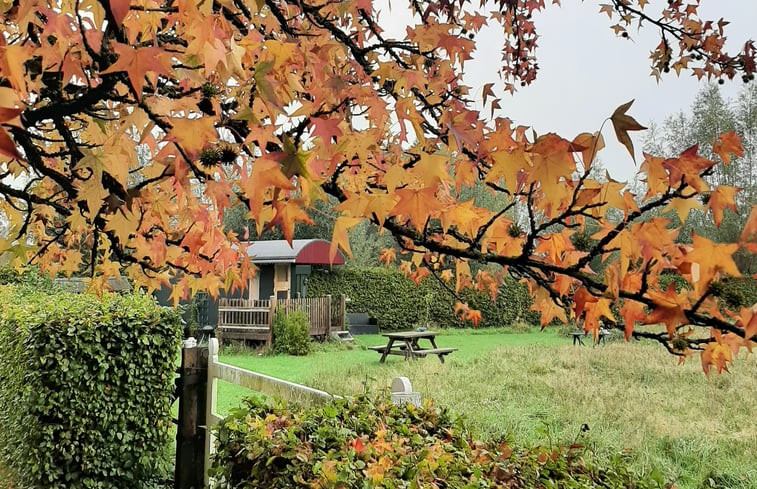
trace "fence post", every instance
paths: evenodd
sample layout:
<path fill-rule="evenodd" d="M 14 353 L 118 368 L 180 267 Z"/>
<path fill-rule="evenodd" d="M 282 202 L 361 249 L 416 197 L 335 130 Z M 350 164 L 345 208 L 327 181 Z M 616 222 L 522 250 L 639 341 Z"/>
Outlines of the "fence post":
<path fill-rule="evenodd" d="M 346 316 L 346 297 L 344 294 L 340 294 L 339 299 L 339 316 L 338 320 L 339 330 L 343 330 L 347 329 L 346 320 L 345 322 Z"/>
<path fill-rule="evenodd" d="M 269 308 L 268 329 L 268 346 L 273 346 L 273 324 L 277 306 L 276 299 L 276 295 L 271 295 L 269 303 L 270 310 Z"/>
<path fill-rule="evenodd" d="M 208 372 L 208 348 L 195 346 L 182 348 L 182 360 L 180 372 L 181 386 L 178 423 L 176 439 L 176 459 L 174 485 L 174 489 L 202 489 L 204 485 L 205 474 L 206 422 L 206 403 Z"/>
<path fill-rule="evenodd" d="M 325 296 L 326 302 L 327 320 L 326 322 L 327 326 L 326 337 L 329 341 L 331 339 L 331 335 L 334 330 L 332 323 L 332 297 L 329 293 Z"/>

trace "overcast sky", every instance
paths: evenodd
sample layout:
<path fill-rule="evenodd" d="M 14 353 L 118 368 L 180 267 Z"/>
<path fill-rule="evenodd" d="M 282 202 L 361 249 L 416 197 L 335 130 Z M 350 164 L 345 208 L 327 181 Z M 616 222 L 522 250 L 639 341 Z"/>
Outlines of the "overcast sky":
<path fill-rule="evenodd" d="M 502 95 L 500 114 L 511 118 L 518 124 L 532 126 L 541 134 L 554 131 L 569 139 L 581 132 L 598 130 L 603 121 L 618 105 L 636 99 L 628 113 L 645 126 L 651 121 L 661 122 L 667 115 L 689 108 L 698 90 L 705 84 L 684 71 L 679 79 L 672 71 L 658 84 L 650 75 L 649 53 L 659 42 L 658 31 L 646 27 L 639 32 L 630 31 L 631 40 L 616 37 L 609 27 L 612 23 L 605 14 L 599 14 L 599 0 L 562 0 L 562 7 L 552 6 L 533 18 L 540 37 L 537 54 L 540 68 L 538 79 L 531 85 L 520 89 L 514 96 Z M 726 47 L 729 52 L 737 52 L 747 39 L 757 39 L 757 0 L 703 0 L 699 12 L 703 19 L 716 20 L 722 17 L 732 22 L 726 29 L 728 40 Z M 474 88 L 473 96 L 480 100 L 482 84 L 498 80 L 493 69 L 500 65 L 502 40 L 491 32 L 481 32 L 477 39 L 479 48 L 474 61 L 465 65 L 465 81 Z M 637 172 L 633 162 L 623 147 L 615 140 L 612 128 L 606 125 L 603 131 L 608 147 L 598 155 L 614 179 L 627 181 Z M 727 82 L 722 87 L 724 95 L 734 97 L 743 84 L 740 78 Z M 641 162 L 641 143 L 643 136 L 634 136 L 637 161 Z M 653 0 L 647 8 L 651 8 L 661 0 Z"/>

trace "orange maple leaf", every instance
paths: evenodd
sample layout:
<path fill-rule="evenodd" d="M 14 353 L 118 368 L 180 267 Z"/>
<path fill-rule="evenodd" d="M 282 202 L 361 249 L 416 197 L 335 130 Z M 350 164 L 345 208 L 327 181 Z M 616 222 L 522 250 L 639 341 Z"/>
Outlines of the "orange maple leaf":
<path fill-rule="evenodd" d="M 742 189 L 728 186 L 720 186 L 714 190 L 711 194 L 708 202 L 708 206 L 712 212 L 715 224 L 719 227 L 722 221 L 724 209 L 731 209 L 734 213 L 738 212 L 735 201 L 735 195 Z"/>
<path fill-rule="evenodd" d="M 598 132 L 594 134 L 584 132 L 575 137 L 571 144 L 575 151 L 581 151 L 582 155 L 582 161 L 585 168 L 590 168 L 598 152 L 604 148 L 605 144 L 603 136 Z"/>
<path fill-rule="evenodd" d="M 704 373 L 709 377 L 712 367 L 715 367 L 720 374 L 724 371 L 728 372 L 727 364 L 733 362 L 733 356 L 731 351 L 728 346 L 719 341 L 716 341 L 706 344 L 703 351 L 701 353 L 701 360 Z"/>
<path fill-rule="evenodd" d="M 7 132 L 4 127 L 0 127 L 0 154 L 13 158 L 21 160 L 24 157 L 18 151 L 15 143 Z M 16 119 L 22 111 L 22 109 L 0 107 L 0 123 L 4 123 L 16 120 Z"/>
<path fill-rule="evenodd" d="M 396 250 L 393 248 L 385 248 L 380 251 L 379 263 L 384 263 L 388 267 L 392 262 L 396 261 Z"/>
<path fill-rule="evenodd" d="M 732 256 L 739 248 L 739 244 L 721 244 L 715 243 L 708 239 L 697 235 L 693 235 L 693 250 L 687 253 L 684 258 L 684 262 L 691 264 L 692 281 L 696 292 L 700 294 L 704 293 L 719 272 L 736 277 L 741 275 L 738 268 L 733 260 Z"/>
<path fill-rule="evenodd" d="M 751 339 L 757 336 L 757 308 L 751 307 L 753 308 L 741 308 L 737 324 L 745 331 L 745 338 Z"/>
<path fill-rule="evenodd" d="M 646 309 L 644 305 L 638 302 L 631 300 L 626 300 L 620 310 L 620 313 L 623 318 L 625 326 L 625 336 L 626 340 L 630 339 L 634 329 L 636 322 L 642 322 L 646 319 L 647 315 Z"/>
<path fill-rule="evenodd" d="M 263 205 L 269 192 L 272 188 L 274 193 L 279 189 L 284 190 L 294 190 L 291 180 L 284 175 L 278 162 L 272 159 L 266 157 L 262 157 L 255 160 L 251 173 L 248 178 L 243 171 L 241 183 L 250 202 L 249 205 L 251 217 L 257 221 L 263 210 Z"/>
<path fill-rule="evenodd" d="M 364 219 L 353 217 L 341 216 L 335 219 L 332 239 L 329 251 L 329 261 L 333 264 L 339 247 L 343 250 L 352 258 L 352 254 L 347 231 L 362 221 Z"/>
<path fill-rule="evenodd" d="M 414 272 L 410 274 L 408 278 L 413 281 L 415 285 L 419 285 L 431 272 L 424 266 L 416 268 Z"/>
<path fill-rule="evenodd" d="M 678 158 L 671 158 L 664 161 L 662 166 L 669 171 L 669 179 L 671 186 L 677 185 L 683 181 L 698 192 L 703 192 L 710 188 L 706 181 L 701 178 L 701 172 L 715 165 L 717 163 L 707 159 L 698 155 L 698 144 L 696 144 L 682 152 Z"/>
<path fill-rule="evenodd" d="M 463 303 L 458 301 L 455 305 L 455 313 L 461 320 L 465 322 L 469 321 L 473 322 L 474 326 L 478 326 L 479 323 L 482 319 L 482 314 L 480 310 L 471 309 L 467 303 Z"/>
<path fill-rule="evenodd" d="M 117 25 L 122 24 L 124 19 L 129 12 L 131 0 L 109 0 L 107 3 Z"/>
<path fill-rule="evenodd" d="M 304 209 L 304 205 L 302 199 L 292 199 L 284 201 L 277 200 L 274 204 L 276 213 L 268 227 L 270 229 L 275 225 L 279 225 L 285 238 L 290 245 L 293 237 L 295 224 L 301 222 L 308 224 L 315 224 Z"/>
<path fill-rule="evenodd" d="M 396 194 L 401 198 L 391 211 L 391 215 L 396 216 L 402 215 L 409 216 L 414 227 L 419 230 L 423 229 L 427 219 L 434 217 L 444 208 L 443 204 L 436 198 L 436 189 L 432 187 L 427 187 L 420 189 L 397 189 Z"/>
<path fill-rule="evenodd" d="M 547 290 L 542 288 L 538 288 L 534 296 L 534 304 L 529 309 L 541 313 L 541 324 L 542 328 L 546 327 L 554 318 L 558 318 L 563 322 L 567 322 L 567 317 L 564 308 L 556 304 L 550 296 Z"/>
<path fill-rule="evenodd" d="M 741 139 L 735 131 L 730 131 L 730 132 L 719 135 L 713 144 L 713 152 L 719 156 L 725 164 L 730 164 L 732 156 L 742 157 L 744 149 L 741 143 Z"/>
<path fill-rule="evenodd" d="M 557 196 L 563 194 L 562 189 L 557 187 L 560 183 L 569 181 L 576 170 L 576 164 L 573 156 L 574 146 L 568 141 L 555 134 L 551 133 L 539 137 L 533 146 L 530 153 L 533 163 L 533 168 L 530 173 L 531 181 L 540 182 L 547 201 L 555 201 Z"/>
<path fill-rule="evenodd" d="M 655 305 L 644 321 L 644 324 L 650 324 L 665 323 L 668 334 L 672 337 L 675 333 L 676 327 L 682 324 L 688 324 L 688 320 L 685 314 L 683 306 L 686 302 L 685 297 L 685 293 L 678 294 L 675 289 L 675 285 L 671 283 L 664 293 L 656 290 L 647 291 L 647 295 L 654 301 Z"/>
<path fill-rule="evenodd" d="M 739 240 L 739 244 L 753 253 L 757 254 L 757 205 L 753 206 Z"/>
<path fill-rule="evenodd" d="M 156 47 L 148 47 L 134 48 L 125 44 L 118 43 L 114 45 L 114 50 L 119 56 L 117 61 L 105 70 L 101 71 L 100 74 L 105 74 L 121 72 L 126 72 L 134 88 L 137 97 L 141 98 L 146 76 L 152 74 L 152 85 L 154 89 L 157 79 L 157 75 L 170 75 L 172 71 L 169 56 L 163 49 Z"/>

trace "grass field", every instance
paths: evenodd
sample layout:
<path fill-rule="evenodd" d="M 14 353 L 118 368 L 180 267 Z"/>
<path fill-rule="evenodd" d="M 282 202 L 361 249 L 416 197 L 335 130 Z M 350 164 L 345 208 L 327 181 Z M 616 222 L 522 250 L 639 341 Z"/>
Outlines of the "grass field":
<path fill-rule="evenodd" d="M 264 356 L 251 352 L 221 355 L 224 362 L 339 394 L 386 391 L 391 379 L 401 374 L 410 378 L 416 390 L 462 416 L 476 435 L 487 439 L 508 437 L 516 443 L 534 445 L 582 443 L 599 460 L 623 454 L 641 475 L 658 469 L 681 488 L 757 488 L 757 385 L 755 356 L 740 359 L 730 373 L 706 379 L 696 358 L 681 366 L 658 345 L 620 341 L 594 347 L 573 347 L 570 341 L 553 331 L 518 334 L 484 330 L 450 332 L 439 336 L 438 346 L 459 348 L 443 365 L 434 357 L 406 363 L 401 357 L 390 357 L 386 364 L 379 364 L 379 354 L 361 347 L 384 344 L 382 336 L 361 336 L 353 350 L 330 346 L 306 357 Z M 226 412 L 250 392 L 225 383 L 219 387 L 219 411 Z"/>

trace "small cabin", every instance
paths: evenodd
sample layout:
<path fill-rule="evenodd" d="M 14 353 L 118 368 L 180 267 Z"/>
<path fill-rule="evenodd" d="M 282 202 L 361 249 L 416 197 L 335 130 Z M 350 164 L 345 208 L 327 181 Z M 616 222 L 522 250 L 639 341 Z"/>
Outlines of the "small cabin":
<path fill-rule="evenodd" d="M 256 276 L 250 280 L 246 289 L 229 294 L 221 293 L 218 299 L 214 300 L 203 292 L 194 297 L 193 311 L 187 310 L 184 318 L 189 322 L 190 314 L 194 315 L 199 326 L 211 325 L 215 327 L 219 325 L 219 303 L 224 302 L 224 307 L 239 301 L 246 301 L 254 307 L 270 301 L 271 297 L 275 297 L 277 301 L 308 298 L 307 281 L 315 266 L 340 266 L 345 264 L 344 255 L 338 250 L 332 262 L 329 258 L 330 242 L 322 239 L 296 239 L 290 244 L 284 240 L 242 242 L 248 255 L 258 268 Z M 161 304 L 171 305 L 169 287 L 154 293 Z"/>
<path fill-rule="evenodd" d="M 244 298 L 251 300 L 267 300 L 274 297 L 278 300 L 308 297 L 307 288 L 308 278 L 314 266 L 340 266 L 345 264 L 345 257 L 338 251 L 332 263 L 329 258 L 330 242 L 322 239 L 297 239 L 292 241 L 291 247 L 286 240 L 260 241 L 247 242 L 247 255 L 251 257 L 253 262 L 259 269 L 255 278 L 251 279 Z"/>

